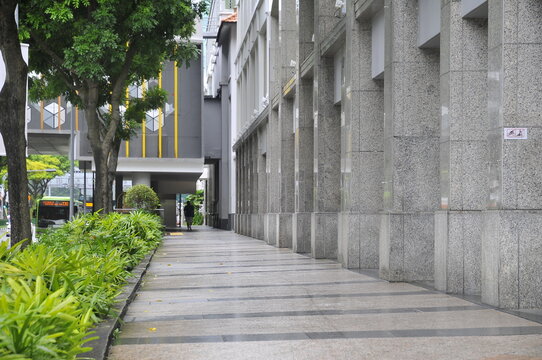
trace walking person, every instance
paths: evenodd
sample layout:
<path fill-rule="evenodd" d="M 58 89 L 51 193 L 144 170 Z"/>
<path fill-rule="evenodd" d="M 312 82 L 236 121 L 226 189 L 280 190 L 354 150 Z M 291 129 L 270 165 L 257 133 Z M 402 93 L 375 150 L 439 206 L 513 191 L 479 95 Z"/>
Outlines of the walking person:
<path fill-rule="evenodd" d="M 192 231 L 192 223 L 193 221 L 195 208 L 194 207 L 191 203 L 190 201 L 187 201 L 185 206 L 184 207 L 183 212 L 184 210 L 184 215 L 186 220 L 188 231 Z"/>

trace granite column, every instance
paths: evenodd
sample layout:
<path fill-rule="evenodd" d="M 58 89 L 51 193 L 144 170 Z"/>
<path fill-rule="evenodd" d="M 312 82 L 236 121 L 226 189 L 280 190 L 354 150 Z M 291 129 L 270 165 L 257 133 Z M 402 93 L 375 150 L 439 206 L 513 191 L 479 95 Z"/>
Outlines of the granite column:
<path fill-rule="evenodd" d="M 240 205 L 240 195 L 241 197 L 240 188 L 241 190 L 240 181 L 241 180 L 240 173 L 240 152 L 238 147 L 235 151 L 235 161 L 236 183 L 236 203 L 234 219 L 234 230 L 236 233 L 240 233 L 240 228 L 239 221 L 241 208 Z"/>
<path fill-rule="evenodd" d="M 294 187 L 295 183 L 294 166 L 293 100 L 292 96 L 288 96 L 281 91 L 278 114 L 279 115 L 280 157 L 280 212 L 278 222 L 278 234 L 276 246 L 281 247 L 292 247 L 292 217 L 294 210 L 294 198 L 295 194 Z M 295 75 L 295 66 L 297 42 L 296 13 L 296 0 L 280 0 L 279 25 L 279 46 L 281 70 L 280 75 L 280 89 L 285 88 L 287 84 Z"/>
<path fill-rule="evenodd" d="M 339 237 L 339 260 L 345 267 L 352 268 L 377 269 L 379 262 L 379 235 L 382 206 L 383 153 L 384 99 L 384 81 L 372 79 L 371 65 L 372 61 L 372 39 L 371 18 L 356 20 L 353 1 L 348 1 L 346 35 L 345 82 L 342 101 L 345 113 L 341 137 L 341 207 Z"/>
<path fill-rule="evenodd" d="M 266 170 L 267 164 L 266 150 L 267 132 L 267 126 L 263 126 L 258 131 L 257 173 L 258 179 L 257 202 L 257 215 L 258 229 L 257 238 L 263 240 L 264 238 L 264 215 L 267 211 L 267 174 Z"/>
<path fill-rule="evenodd" d="M 256 238 L 260 238 L 260 231 L 259 210 L 258 205 L 259 201 L 258 197 L 259 181 L 259 176 L 258 172 L 259 168 L 259 137 L 257 129 L 253 134 L 251 144 L 251 149 L 250 149 L 252 158 L 251 165 L 251 182 L 252 186 L 251 197 L 251 214 L 250 218 L 251 228 L 250 236 Z"/>
<path fill-rule="evenodd" d="M 334 105 L 334 63 L 333 58 L 323 57 L 321 53 L 321 42 L 333 29 L 340 20 L 334 16 L 336 10 L 332 1 L 316 0 L 314 4 L 315 8 L 315 38 L 313 106 L 314 110 L 314 209 L 311 219 L 311 253 L 314 258 L 337 259 L 338 225 L 338 214 L 340 210 L 340 182 L 341 174 L 340 170 L 341 152 L 341 106 Z"/>
<path fill-rule="evenodd" d="M 269 245 L 277 245 L 278 214 L 280 211 L 280 175 L 279 171 L 280 161 L 280 149 L 279 122 L 278 109 L 272 109 L 269 114 L 267 137 L 268 150 L 267 153 L 267 175 L 268 179 L 267 190 L 267 199 L 268 209 L 265 215 L 264 230 L 264 239 Z"/>
<path fill-rule="evenodd" d="M 542 81 L 542 33 L 540 23 L 542 16 L 542 2 L 535 0 L 490 0 L 489 5 L 488 34 L 488 94 L 489 128 L 488 142 L 489 154 L 489 202 L 484 213 L 484 226 L 482 240 L 482 302 L 505 308 L 542 308 L 542 287 L 539 282 L 542 277 L 542 169 L 540 158 L 542 151 L 542 89 L 540 85 Z"/>
<path fill-rule="evenodd" d="M 294 112 L 295 148 L 295 211 L 293 219 L 293 242 L 292 247 L 295 252 L 304 253 L 311 253 L 311 214 L 313 210 L 313 190 L 314 143 L 313 100 L 313 81 L 312 77 L 303 78 L 301 72 L 304 62 L 313 54 L 314 46 L 312 39 L 314 31 L 314 0 L 300 0 L 297 21 L 299 36 L 297 55 L 297 81 Z"/>
<path fill-rule="evenodd" d="M 384 91 L 384 210 L 381 223 L 379 260 L 381 278 L 392 281 L 432 280 L 434 271 L 434 211 L 438 209 L 439 197 L 439 144 L 440 130 L 439 51 L 434 49 L 420 49 L 417 45 L 418 17 L 418 1 L 408 0 L 385 0 L 385 68 Z"/>
<path fill-rule="evenodd" d="M 441 114 L 440 157 L 440 210 L 435 213 L 435 286 L 438 290 L 454 293 L 474 295 L 480 295 L 481 267 L 482 212 L 485 208 L 487 200 L 487 130 L 488 126 L 487 103 L 487 19 L 464 19 L 462 15 L 461 2 L 444 1 L 441 10 L 441 53 L 440 64 Z"/>

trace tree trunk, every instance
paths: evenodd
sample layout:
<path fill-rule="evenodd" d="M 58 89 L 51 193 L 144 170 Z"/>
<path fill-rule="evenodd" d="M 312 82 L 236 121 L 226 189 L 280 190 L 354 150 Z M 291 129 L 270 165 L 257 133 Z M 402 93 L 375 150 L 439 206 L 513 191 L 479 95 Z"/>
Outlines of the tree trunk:
<path fill-rule="evenodd" d="M 112 195 L 111 193 L 112 189 L 109 185 L 109 173 L 108 160 L 109 156 L 108 151 L 111 147 L 104 143 L 102 139 L 91 131 L 93 121 L 98 122 L 99 120 L 94 110 L 87 108 L 85 111 L 88 125 L 89 127 L 89 139 L 92 149 L 95 168 L 95 184 L 93 201 L 95 210 L 101 210 L 104 214 L 109 213 L 112 209 Z"/>
<path fill-rule="evenodd" d="M 107 159 L 103 159 L 103 153 L 99 150 L 98 161 L 96 154 L 94 157 L 96 168 L 95 202 L 96 206 L 95 209 L 101 209 L 103 213 L 109 213 L 112 208 L 111 200 L 112 202 L 112 189 L 109 185 L 109 175 L 107 163 Z"/>
<path fill-rule="evenodd" d="M 118 157 L 121 144 L 121 140 L 117 138 L 114 143 L 112 147 L 112 150 L 109 158 L 108 167 L 108 172 L 109 176 L 108 180 L 109 182 L 109 186 L 111 189 L 116 178 L 116 172 L 118 161 Z M 116 194 L 118 200 L 118 198 L 119 194 Z M 117 207 L 118 209 L 118 204 Z"/>
<path fill-rule="evenodd" d="M 94 195 L 94 209 L 101 210 L 105 213 L 113 211 L 112 185 L 115 178 L 118 159 L 118 155 L 121 142 L 117 135 L 117 131 L 121 121 L 120 109 L 121 99 L 124 93 L 125 85 L 129 75 L 129 70 L 136 52 L 136 47 L 131 46 L 128 51 L 124 66 L 118 76 L 114 81 L 114 85 L 111 94 L 111 114 L 109 123 L 104 124 L 98 115 L 98 100 L 99 98 L 98 85 L 90 81 L 86 82 L 87 88 L 80 90 L 79 95 L 85 105 L 85 113 L 88 130 L 88 138 L 92 149 L 94 161 L 96 169 L 96 179 Z"/>
<path fill-rule="evenodd" d="M 26 149 L 25 126 L 26 100 L 27 66 L 22 56 L 18 35 L 17 25 L 15 21 L 15 12 L 17 1 L 9 0 L 0 0 L 0 48 L 6 68 L 6 81 L 0 93 L 0 132 L 4 140 L 6 149 L 8 173 L 8 185 L 10 208 L 11 230 L 11 244 L 13 245 L 25 239 L 31 239 L 30 212 L 28 198 L 28 182 L 26 164 Z"/>
<path fill-rule="evenodd" d="M 111 190 L 108 186 L 108 158 L 107 153 L 111 146 L 104 141 L 102 134 L 102 125 L 97 113 L 98 109 L 98 97 L 99 99 L 98 86 L 95 84 L 89 84 L 87 88 L 81 90 L 79 94 L 85 106 L 85 116 L 88 128 L 88 137 L 93 156 L 95 168 L 95 184 L 93 198 L 94 208 L 95 212 L 101 210 L 103 214 L 111 211 Z"/>

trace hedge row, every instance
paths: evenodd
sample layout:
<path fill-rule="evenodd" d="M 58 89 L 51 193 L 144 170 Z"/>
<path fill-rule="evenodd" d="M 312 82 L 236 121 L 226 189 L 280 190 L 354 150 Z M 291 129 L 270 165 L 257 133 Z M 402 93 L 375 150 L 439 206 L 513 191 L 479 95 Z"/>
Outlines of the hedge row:
<path fill-rule="evenodd" d="M 74 359 L 77 355 L 91 350 L 84 345 L 89 341 L 89 329 L 102 319 L 111 314 L 114 300 L 130 275 L 130 270 L 141 261 L 148 252 L 160 243 L 162 235 L 162 228 L 159 217 L 143 212 L 135 212 L 129 215 L 111 214 L 103 216 L 97 214 L 82 216 L 56 230 L 42 235 L 39 243 L 32 245 L 21 251 L 19 246 L 8 250 L 6 244 L 0 246 L 0 359 Z"/>

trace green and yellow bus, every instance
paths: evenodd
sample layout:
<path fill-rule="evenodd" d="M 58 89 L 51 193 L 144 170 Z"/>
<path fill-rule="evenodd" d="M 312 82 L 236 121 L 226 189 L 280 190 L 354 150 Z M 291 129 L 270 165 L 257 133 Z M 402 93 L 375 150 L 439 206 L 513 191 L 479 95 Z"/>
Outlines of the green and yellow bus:
<path fill-rule="evenodd" d="M 39 200 L 37 212 L 37 232 L 42 232 L 51 227 L 58 227 L 65 223 L 69 220 L 69 215 L 70 197 L 56 197 L 48 196 Z M 74 203 L 74 216 L 83 211 L 83 203 L 76 200 Z"/>

